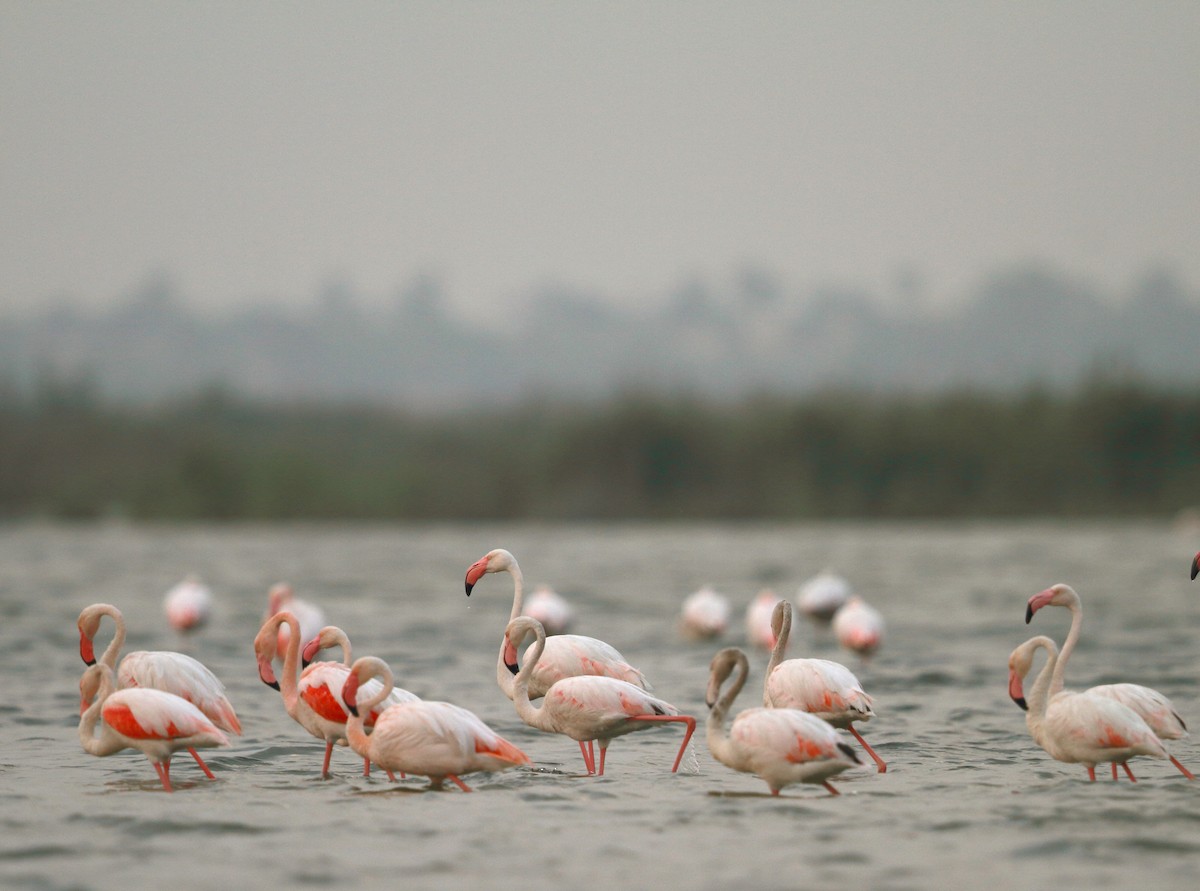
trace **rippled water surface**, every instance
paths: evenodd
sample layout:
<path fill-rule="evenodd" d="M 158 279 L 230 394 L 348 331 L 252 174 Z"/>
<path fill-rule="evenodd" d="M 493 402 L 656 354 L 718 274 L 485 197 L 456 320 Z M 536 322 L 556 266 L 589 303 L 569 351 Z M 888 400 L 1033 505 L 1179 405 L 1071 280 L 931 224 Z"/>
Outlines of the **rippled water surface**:
<path fill-rule="evenodd" d="M 1200 728 L 1200 585 L 1187 580 L 1187 566 L 1200 538 L 1163 525 L 845 525 L 779 526 L 125 527 L 8 527 L 0 537 L 0 609 L 3 617 L 0 884 L 7 888 L 240 888 L 357 882 L 371 888 L 570 888 L 597 881 L 621 887 L 925 889 L 986 881 L 991 888 L 1194 886 L 1200 843 L 1200 789 L 1164 762 L 1136 760 L 1139 783 L 1087 782 L 1083 768 L 1053 762 L 1030 741 L 1021 712 L 1006 697 L 1006 655 L 1034 632 L 1064 637 L 1069 615 L 1049 608 L 1024 625 L 1027 596 L 1059 580 L 1075 585 L 1086 605 L 1084 636 L 1068 674 L 1072 687 L 1127 679 L 1159 688 Z M 461 586 L 466 566 L 497 545 L 516 553 L 530 585 L 550 583 L 577 606 L 579 632 L 607 639 L 648 675 L 659 695 L 702 719 L 708 660 L 721 645 L 745 643 L 739 613 L 763 585 L 792 597 L 801 581 L 824 567 L 836 568 L 887 617 L 885 648 L 869 664 L 839 653 L 829 637 L 798 621 L 789 655 L 818 655 L 847 663 L 875 698 L 878 718 L 862 728 L 891 768 L 841 774 L 837 798 L 814 786 L 793 786 L 773 800 L 759 779 L 730 771 L 709 757 L 701 730 L 678 775 L 669 772 L 680 729 L 659 728 L 613 741 L 604 778 L 583 778 L 576 744 L 525 728 L 495 684 L 495 659 L 512 597 L 508 575 L 486 576 L 468 601 Z M 286 579 L 350 633 L 357 655 L 380 655 L 408 690 L 468 707 L 532 756 L 535 767 L 469 778 L 477 792 L 424 792 L 425 781 L 360 777 L 361 763 L 346 749 L 335 750 L 331 780 L 318 778 L 323 746 L 285 715 L 279 695 L 259 682 L 251 650 L 271 582 Z M 245 731 L 230 749 L 209 751 L 218 782 L 206 781 L 185 754 L 174 761 L 175 794 L 164 794 L 147 760 L 135 751 L 100 759 L 82 753 L 77 739 L 79 658 L 75 617 L 86 604 L 106 600 L 122 608 L 131 631 L 126 650 L 180 648 L 162 617 L 161 595 L 187 573 L 200 573 L 219 598 L 213 623 L 185 646 L 225 681 Z M 719 642 L 686 642 L 676 632 L 679 602 L 707 582 L 738 604 L 739 623 Z M 750 684 L 735 708 L 754 706 L 767 656 L 753 652 Z M 1194 738 L 1172 744 L 1183 763 L 1200 769 Z"/>

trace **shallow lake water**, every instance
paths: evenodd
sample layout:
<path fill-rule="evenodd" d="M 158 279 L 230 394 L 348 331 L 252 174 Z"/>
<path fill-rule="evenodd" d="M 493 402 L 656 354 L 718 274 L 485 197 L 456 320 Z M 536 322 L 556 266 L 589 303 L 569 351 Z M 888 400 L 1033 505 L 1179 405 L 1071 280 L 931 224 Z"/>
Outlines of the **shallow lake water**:
<path fill-rule="evenodd" d="M 195 889 L 337 885 L 419 888 L 575 888 L 599 882 L 617 887 L 926 889 L 988 882 L 989 887 L 1193 888 L 1200 849 L 1200 789 L 1164 761 L 1134 760 L 1139 783 L 1088 782 L 1083 767 L 1054 762 L 1033 743 L 1005 685 L 1010 649 L 1037 632 L 1062 640 L 1070 620 L 1065 610 L 1047 609 L 1024 625 L 1028 596 L 1060 580 L 1076 586 L 1086 607 L 1082 641 L 1067 675 L 1071 687 L 1124 680 L 1155 686 L 1200 728 L 1200 585 L 1186 576 L 1200 536 L 1163 524 L 846 524 L 783 525 L 97 526 L 14 525 L 0 533 L 1 818 L 0 887 L 36 889 L 169 887 Z M 763 782 L 713 761 L 702 738 L 707 666 L 721 645 L 746 645 L 741 612 L 762 586 L 792 598 L 805 578 L 832 567 L 885 615 L 888 636 L 870 662 L 839 651 L 831 636 L 798 619 L 788 654 L 828 657 L 850 666 L 874 698 L 878 718 L 859 727 L 890 766 L 885 775 L 866 768 L 835 777 L 839 798 L 816 786 L 793 786 L 771 799 Z M 425 781 L 361 777 L 361 762 L 347 749 L 334 750 L 332 779 L 319 779 L 323 745 L 286 716 L 278 693 L 259 682 L 251 649 L 271 583 L 285 579 L 351 635 L 356 655 L 380 655 L 413 693 L 468 707 L 531 756 L 534 767 L 466 778 L 476 792 L 428 792 Z M 658 694 L 702 722 L 678 775 L 669 771 L 681 732 L 674 725 L 615 739 L 604 778 L 584 777 L 577 744 L 524 727 L 495 683 L 495 659 L 513 595 L 508 575 L 486 575 L 468 600 L 461 584 L 468 565 L 493 547 L 507 547 L 519 558 L 528 587 L 547 582 L 575 604 L 578 632 L 606 639 L 646 673 Z M 182 648 L 201 659 L 223 680 L 245 728 L 231 748 L 207 752 L 218 781 L 206 781 L 185 753 L 174 760 L 175 794 L 164 793 L 147 759 L 135 750 L 100 759 L 83 754 L 78 743 L 78 611 L 96 600 L 117 604 L 130 627 L 126 650 Z M 218 598 L 213 622 L 182 645 L 167 627 L 160 604 L 166 589 L 191 572 L 202 576 Z M 704 583 L 732 599 L 738 617 L 719 641 L 686 641 L 677 632 L 680 602 Z M 766 653 L 750 650 L 751 676 L 734 710 L 758 705 Z M 1170 745 L 1184 764 L 1200 769 L 1200 752 L 1193 737 Z"/>

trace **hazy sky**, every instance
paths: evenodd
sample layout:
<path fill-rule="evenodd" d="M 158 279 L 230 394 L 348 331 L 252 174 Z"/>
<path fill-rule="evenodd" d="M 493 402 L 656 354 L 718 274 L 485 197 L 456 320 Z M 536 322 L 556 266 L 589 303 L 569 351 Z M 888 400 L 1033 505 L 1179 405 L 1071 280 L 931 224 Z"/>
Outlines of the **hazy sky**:
<path fill-rule="evenodd" d="M 306 302 L 339 275 L 369 298 L 383 300 L 420 271 L 440 277 L 456 306 L 482 312 L 544 283 L 564 283 L 630 304 L 661 297 L 688 276 L 726 278 L 745 262 L 762 265 L 796 288 L 834 280 L 888 291 L 901 270 L 920 269 L 931 292 L 953 294 L 1002 264 L 1032 258 L 1051 260 L 1103 287 L 1124 288 L 1151 264 L 1167 263 L 1200 288 L 1200 2 L 844 2 L 268 3 L 0 0 L 0 302 L 21 307 L 68 295 L 91 306 L 120 298 L 156 270 L 169 272 L 188 301 L 223 309 L 259 297 Z"/>

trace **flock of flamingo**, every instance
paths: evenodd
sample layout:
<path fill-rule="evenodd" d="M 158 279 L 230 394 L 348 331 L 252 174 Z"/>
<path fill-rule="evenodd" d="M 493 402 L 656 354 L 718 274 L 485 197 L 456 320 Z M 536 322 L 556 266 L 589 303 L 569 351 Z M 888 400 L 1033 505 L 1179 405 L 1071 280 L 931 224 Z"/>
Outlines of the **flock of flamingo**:
<path fill-rule="evenodd" d="M 451 703 L 425 700 L 396 686 L 390 666 L 374 656 L 355 658 L 345 631 L 326 623 L 321 609 L 296 597 L 288 585 L 277 585 L 269 591 L 267 615 L 252 644 L 261 681 L 280 692 L 286 713 L 325 745 L 321 775 L 328 778 L 334 745 L 346 745 L 363 759 L 363 774 L 369 777 L 372 764 L 390 777 L 425 776 L 436 790 L 448 780 L 469 793 L 462 776 L 532 764 L 528 756 L 468 710 Z M 792 623 L 792 603 L 765 590 L 746 610 L 749 641 L 770 651 L 761 707 L 745 709 L 728 722 L 729 713 L 749 674 L 748 657 L 737 647 L 722 648 L 711 660 L 707 690 L 706 742 L 715 761 L 764 780 L 773 796 L 792 783 L 818 783 L 836 796 L 829 779 L 864 762 L 838 730 L 847 730 L 883 773 L 888 766 L 853 725 L 874 718 L 871 699 L 853 673 L 841 663 L 815 658 L 784 659 Z M 464 580 L 467 596 L 488 573 L 509 573 L 513 584 L 513 604 L 497 657 L 496 681 L 525 725 L 577 741 L 587 775 L 604 775 L 608 745 L 616 737 L 666 724 L 681 724 L 684 732 L 671 769 L 677 771 L 698 722 L 652 692 L 646 677 L 605 641 L 567 632 L 571 607 L 549 588 L 537 588 L 526 604 L 521 569 L 510 551 L 497 548 L 469 566 Z M 84 752 L 101 757 L 132 748 L 144 752 L 169 793 L 172 754 L 186 749 L 209 779 L 216 778 L 197 750 L 230 745 L 229 734 L 241 734 L 241 725 L 220 681 L 198 660 L 177 651 L 138 651 L 118 660 L 127 633 L 124 618 L 115 606 L 97 602 L 79 613 L 80 654 L 87 667 L 82 676 L 79 736 Z M 1030 597 L 1025 622 L 1046 606 L 1065 607 L 1073 616 L 1061 653 L 1050 638 L 1037 635 L 1014 650 L 1009 659 L 1009 695 L 1026 712 L 1030 736 L 1055 760 L 1083 764 L 1094 782 L 1096 764 L 1111 763 L 1114 780 L 1120 767 L 1136 782 L 1128 761 L 1139 754 L 1171 761 L 1190 781 L 1194 775 L 1166 750 L 1163 741 L 1185 737 L 1187 728 L 1168 699 L 1154 689 L 1132 684 L 1109 684 L 1074 693 L 1063 689 L 1065 668 L 1081 633 L 1082 603 L 1073 588 L 1060 583 Z M 815 621 L 829 623 L 844 647 L 867 656 L 880 646 L 884 629 L 880 614 L 851 593 L 843 578 L 823 572 L 799 591 L 799 608 Z M 691 638 L 715 638 L 726 629 L 732 611 L 726 597 L 704 587 L 683 601 L 680 630 Z M 165 608 L 170 623 L 182 632 L 201 627 L 209 614 L 212 593 L 191 577 L 167 593 Z M 97 660 L 93 642 L 106 615 L 116 623 L 113 638 Z M 1039 648 L 1048 658 L 1026 698 L 1024 685 Z M 321 650 L 340 648 L 342 661 L 316 661 Z M 1200 573 L 1199 553 L 1192 562 L 1191 578 Z"/>

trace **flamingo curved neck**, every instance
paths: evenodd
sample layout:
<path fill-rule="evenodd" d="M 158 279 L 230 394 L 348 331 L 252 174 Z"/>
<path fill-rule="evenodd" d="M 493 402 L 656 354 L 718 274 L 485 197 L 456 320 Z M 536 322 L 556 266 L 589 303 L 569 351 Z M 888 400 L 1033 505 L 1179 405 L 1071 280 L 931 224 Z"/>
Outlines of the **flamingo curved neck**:
<path fill-rule="evenodd" d="M 523 576 L 518 564 L 513 560 L 506 570 L 513 578 L 514 588 L 513 603 L 509 618 L 510 622 L 523 613 Z M 502 637 L 497 663 L 497 682 L 501 689 L 509 699 L 514 699 L 514 691 L 513 676 L 507 667 L 504 660 L 505 650 L 505 641 Z"/>
<path fill-rule="evenodd" d="M 112 618 L 115 624 L 114 636 L 106 648 L 98 661 L 106 665 L 115 671 L 118 658 L 126 638 L 126 625 L 122 614 L 119 609 L 114 606 L 106 604 L 100 612 L 101 616 L 106 615 Z"/>
<path fill-rule="evenodd" d="M 1070 629 L 1057 656 L 1048 694 L 1056 693 L 1064 688 L 1066 665 L 1076 645 L 1081 634 L 1082 616 L 1082 609 L 1077 600 L 1066 604 L 1072 615 Z"/>
<path fill-rule="evenodd" d="M 1039 673 L 1027 697 L 1027 723 L 1035 738 L 1039 738 L 1040 729 L 1052 694 L 1054 679 L 1062 662 L 1061 656 L 1051 644 L 1043 643 L 1038 646 L 1046 651 L 1047 661 Z"/>
<path fill-rule="evenodd" d="M 545 648 L 545 632 L 538 627 L 534 645 L 526 652 L 523 664 L 515 676 L 510 675 L 503 666 L 504 642 L 501 648 L 501 668 L 510 679 L 512 692 L 511 696 L 518 715 L 527 725 L 551 732 L 557 732 L 557 728 L 546 712 L 545 705 L 533 706 L 528 694 L 528 686 L 530 677 Z"/>
<path fill-rule="evenodd" d="M 356 701 L 355 711 L 347 711 L 346 733 L 348 746 L 362 757 L 369 757 L 370 738 L 365 729 L 365 718 L 392 693 L 394 686 L 394 677 L 388 665 L 375 657 L 366 657 L 361 663 L 367 665 L 367 672 L 363 678 L 363 682 L 375 678 L 381 679 L 382 688 L 371 696 Z"/>
<path fill-rule="evenodd" d="M 279 612 L 273 617 L 275 621 L 274 628 L 276 636 L 280 625 L 288 624 L 290 632 L 286 646 L 281 674 L 278 679 L 286 710 L 294 719 L 299 699 L 298 678 L 301 645 L 299 621 L 291 612 Z"/>
<path fill-rule="evenodd" d="M 764 706 L 769 705 L 766 694 L 766 683 L 775 669 L 783 660 L 789 640 L 792 621 L 792 616 L 790 605 L 786 605 L 783 610 L 779 628 L 776 634 L 776 641 L 771 653 L 764 677 Z"/>
<path fill-rule="evenodd" d="M 105 756 L 125 748 L 107 731 L 107 727 L 102 728 L 100 736 L 96 736 L 95 732 L 104 703 L 115 689 L 115 682 L 111 668 L 107 664 L 101 674 L 101 680 L 95 699 L 81 716 L 78 728 L 80 742 L 85 752 L 92 755 Z"/>
<path fill-rule="evenodd" d="M 730 742 L 726 725 L 726 714 L 745 684 L 748 674 L 748 661 L 744 654 L 739 653 L 734 668 L 735 675 L 727 690 L 720 694 L 710 711 L 706 723 L 706 740 L 712 754 L 718 760 L 724 760 L 729 754 Z"/>

